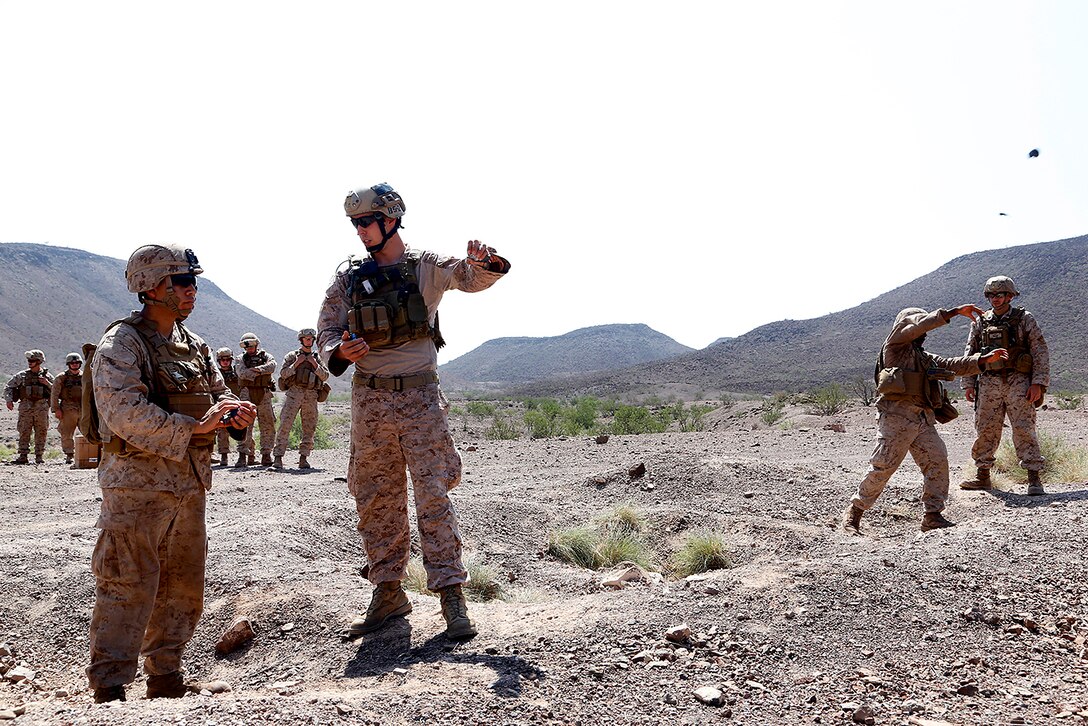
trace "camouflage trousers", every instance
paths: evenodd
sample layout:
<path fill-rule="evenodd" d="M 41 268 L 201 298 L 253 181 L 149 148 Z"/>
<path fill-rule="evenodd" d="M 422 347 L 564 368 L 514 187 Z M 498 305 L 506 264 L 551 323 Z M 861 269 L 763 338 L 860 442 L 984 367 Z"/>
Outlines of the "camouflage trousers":
<path fill-rule="evenodd" d="M 271 392 L 267 392 L 261 402 L 257 406 L 257 421 L 247 429 L 245 441 L 241 443 L 238 448 L 239 453 L 245 453 L 252 456 L 255 452 L 254 430 L 259 426 L 261 442 L 260 446 L 262 454 L 271 453 L 276 437 L 276 421 L 273 406 L 273 397 Z M 240 396 L 240 400 L 249 400 L 249 389 L 243 388 Z"/>
<path fill-rule="evenodd" d="M 428 589 L 435 590 L 467 581 L 468 577 L 462 561 L 462 541 L 450 492 L 461 480 L 461 460 L 448 429 L 445 399 L 436 383 L 398 392 L 353 386 L 351 446 L 347 485 L 356 501 L 360 529 L 369 564 L 369 579 L 373 584 L 401 580 L 406 576 L 410 545 L 406 466 L 414 493 L 417 523 Z"/>
<path fill-rule="evenodd" d="M 74 454 L 74 433 L 78 425 L 80 414 L 80 409 L 71 403 L 66 403 L 62 405 L 61 412 L 62 416 L 57 423 L 57 427 L 60 434 L 62 449 L 65 454 L 70 456 Z"/>
<path fill-rule="evenodd" d="M 18 405 L 17 429 L 18 435 L 18 455 L 27 455 L 30 450 L 30 439 L 33 432 L 35 455 L 40 457 L 44 454 L 49 423 L 50 412 L 48 399 L 42 399 L 37 401 L 20 401 Z"/>
<path fill-rule="evenodd" d="M 218 452 L 223 455 L 229 455 L 230 451 L 230 445 L 231 439 L 226 428 L 216 429 L 217 447 Z M 238 446 L 239 450 L 241 450 L 241 442 Z"/>
<path fill-rule="evenodd" d="M 878 442 L 870 460 L 870 468 L 852 500 L 853 504 L 864 510 L 872 507 L 890 479 L 909 452 L 923 473 L 923 489 L 921 499 L 926 512 L 939 512 L 944 509 L 948 494 L 949 476 L 947 450 L 933 423 L 932 412 L 907 403 L 882 401 L 878 405 Z"/>
<path fill-rule="evenodd" d="M 273 452 L 274 456 L 283 456 L 287 450 L 291 430 L 297 415 L 301 414 L 301 423 L 302 435 L 299 446 L 300 456 L 308 456 L 313 449 L 314 439 L 318 418 L 318 390 L 311 390 L 295 386 L 286 391 L 285 398 L 280 414 L 279 427 Z"/>
<path fill-rule="evenodd" d="M 91 661 L 86 673 L 92 689 L 126 684 L 134 680 L 139 654 L 144 655 L 144 673 L 157 676 L 180 670 L 183 650 L 192 636 L 203 609 L 204 574 L 207 549 L 205 522 L 205 491 L 201 488 L 180 496 L 170 492 L 139 489 L 103 488 L 101 510 L 97 525 L 101 531 L 92 556 L 92 570 L 96 578 L 95 603 L 90 626 Z"/>
<path fill-rule="evenodd" d="M 1000 374 L 983 374 L 978 377 L 977 404 L 974 421 L 977 437 L 972 448 L 972 457 L 977 467 L 992 468 L 1001 439 L 1006 415 L 1011 425 L 1013 445 L 1021 467 L 1029 471 L 1041 471 L 1045 464 L 1038 441 L 1036 429 L 1036 408 L 1026 397 L 1031 383 L 1030 375 L 1017 372 L 1009 372 L 1005 381 Z"/>

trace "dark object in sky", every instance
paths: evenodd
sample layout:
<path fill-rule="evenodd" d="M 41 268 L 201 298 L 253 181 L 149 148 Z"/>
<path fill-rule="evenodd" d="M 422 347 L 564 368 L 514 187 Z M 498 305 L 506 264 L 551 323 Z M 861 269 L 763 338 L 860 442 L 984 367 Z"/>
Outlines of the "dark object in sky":
<path fill-rule="evenodd" d="M 999 216 L 1007 216 L 1007 214 L 1003 212 L 1001 212 L 1000 211 Z"/>
<path fill-rule="evenodd" d="M 1032 149 L 1028 154 L 1029 159 L 1030 158 L 1034 158 L 1038 157 L 1040 153 L 1038 149 Z"/>

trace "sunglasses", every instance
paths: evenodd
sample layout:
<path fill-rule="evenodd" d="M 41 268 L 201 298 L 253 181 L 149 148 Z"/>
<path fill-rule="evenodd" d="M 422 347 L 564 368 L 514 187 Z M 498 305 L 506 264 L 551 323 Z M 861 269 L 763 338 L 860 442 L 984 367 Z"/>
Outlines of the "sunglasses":
<path fill-rule="evenodd" d="M 197 288 L 197 283 L 196 276 L 193 274 L 175 274 L 170 275 L 171 285 L 174 287 L 190 287 Z"/>
<path fill-rule="evenodd" d="M 223 356 L 216 359 L 221 362 L 224 361 L 233 361 L 233 357 L 229 356 Z"/>
<path fill-rule="evenodd" d="M 366 228 L 378 220 L 378 217 L 372 215 L 368 216 L 349 218 L 354 227 L 359 228 Z"/>
<path fill-rule="evenodd" d="M 1009 293 L 1001 292 L 994 293 L 985 293 L 985 297 L 988 299 L 991 299 L 999 297 L 1007 297 L 1011 295 Z"/>

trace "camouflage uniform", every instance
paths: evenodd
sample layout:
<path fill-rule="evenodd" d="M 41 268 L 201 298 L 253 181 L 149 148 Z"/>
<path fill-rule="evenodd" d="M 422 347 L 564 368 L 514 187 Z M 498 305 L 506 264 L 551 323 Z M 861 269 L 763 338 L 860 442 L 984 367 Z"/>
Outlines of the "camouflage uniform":
<path fill-rule="evenodd" d="M 927 513 L 942 512 L 947 499 L 949 480 L 947 449 L 936 429 L 933 408 L 916 397 L 905 394 L 882 394 L 877 400 L 878 420 L 878 441 L 870 461 L 870 468 L 852 500 L 853 506 L 866 511 L 873 506 L 889 480 L 909 452 L 922 471 L 924 480 L 921 500 Z M 927 314 L 919 309 L 907 309 L 900 314 L 892 331 L 882 346 L 883 366 L 921 373 L 932 367 L 946 368 L 958 375 L 978 374 L 978 355 L 948 358 L 927 353 L 921 348 L 921 341 L 927 332 L 948 323 L 955 311 L 937 310 Z"/>
<path fill-rule="evenodd" d="M 78 425 L 82 406 L 82 394 L 83 376 L 82 372 L 74 374 L 66 370 L 65 373 L 58 375 L 52 385 L 50 400 L 50 410 L 60 412 L 61 417 L 58 421 L 58 430 L 60 434 L 62 449 L 66 456 L 70 458 L 74 455 L 74 433 Z"/>
<path fill-rule="evenodd" d="M 279 428 L 273 453 L 274 457 L 282 457 L 287 449 L 290 433 L 297 415 L 301 414 L 302 437 L 299 446 L 299 455 L 305 459 L 313 450 L 314 438 L 318 417 L 318 395 L 324 382 L 328 379 L 331 372 L 316 353 L 307 354 L 301 349 L 287 353 L 284 358 L 280 379 L 280 389 L 285 391 L 285 398 L 279 417 Z M 300 384 L 298 371 L 305 367 L 312 370 L 312 374 L 301 376 L 308 379 L 312 377 L 312 382 Z M 294 363 L 301 357 L 307 359 L 298 370 L 294 369 Z"/>
<path fill-rule="evenodd" d="M 276 360 L 263 349 L 259 349 L 256 355 L 264 357 L 264 362 L 251 366 L 246 365 L 246 353 L 235 357 L 235 371 L 238 376 L 241 388 L 240 400 L 251 401 L 257 406 L 258 412 L 257 424 L 260 428 L 261 448 L 262 457 L 266 459 L 270 457 L 276 438 L 276 423 L 272 392 L 266 388 L 258 388 L 250 385 L 257 376 L 273 374 L 277 366 Z M 239 447 L 239 452 L 251 457 L 255 454 L 254 430 L 257 426 L 250 426 L 247 431 L 246 439 Z"/>
<path fill-rule="evenodd" d="M 43 366 L 37 374 L 29 369 L 14 374 L 6 385 L 4 395 L 5 403 L 12 402 L 19 396 L 17 426 L 18 436 L 18 454 L 21 459 L 25 459 L 29 453 L 31 436 L 33 432 L 35 456 L 40 461 L 44 454 L 49 424 L 50 402 L 50 391 L 55 380 Z M 30 383 L 34 385 L 35 397 L 28 396 L 23 388 Z"/>
<path fill-rule="evenodd" d="M 221 458 L 221 463 L 225 465 L 230 452 L 230 444 L 231 438 L 226 428 L 221 428 L 216 431 L 217 443 L 217 449 Z M 237 374 L 233 368 L 225 369 L 220 367 L 219 371 L 227 387 L 235 397 L 240 396 L 241 389 L 239 380 Z M 241 444 L 239 444 L 239 451 L 241 451 Z"/>
<path fill-rule="evenodd" d="M 150 676 L 165 676 L 180 671 L 182 654 L 202 613 L 207 538 L 204 519 L 206 490 L 211 488 L 211 444 L 190 447 L 196 419 L 170 412 L 150 401 L 148 381 L 152 376 L 150 355 L 139 333 L 127 323 L 109 329 L 100 342 L 90 370 L 104 441 L 98 475 L 102 493 L 101 513 L 96 526 L 102 529 L 91 560 L 96 580 L 96 599 L 90 627 L 91 663 L 86 672 L 92 689 L 123 685 L 134 679 L 139 654 L 144 654 L 144 672 Z M 213 399 L 232 398 L 215 365 L 207 365 L 206 380 Z M 202 356 L 210 363 L 210 351 L 201 339 L 191 336 Z M 113 437 L 122 438 L 126 450 L 121 454 L 110 449 Z M 170 342 L 185 345 L 185 337 L 175 325 Z"/>
<path fill-rule="evenodd" d="M 467 581 L 467 574 L 462 561 L 462 545 L 455 508 L 447 493 L 461 481 L 461 461 L 448 429 L 446 401 L 437 384 L 437 348 L 429 336 L 389 347 L 375 348 L 356 362 L 352 399 L 352 421 L 348 487 L 355 499 L 372 583 L 398 582 L 405 577 L 409 556 L 409 534 L 406 467 L 410 471 L 428 588 L 435 591 Z M 492 269 L 477 269 L 463 260 L 424 252 L 418 266 L 418 282 L 432 326 L 443 292 L 454 289 L 472 293 L 489 288 L 509 269 L 509 263 L 495 255 Z M 331 358 L 347 328 L 351 299 L 348 292 L 349 272 L 339 271 L 327 291 L 318 320 L 318 347 L 335 376 L 345 371 L 344 360 Z M 410 382 L 429 381 L 397 391 L 381 387 L 395 385 L 398 378 Z"/>
<path fill-rule="evenodd" d="M 990 469 L 994 463 L 1006 415 L 1011 425 L 1013 443 L 1021 467 L 1030 472 L 1041 472 L 1045 464 L 1037 438 L 1035 405 L 1027 399 L 1028 388 L 1035 383 L 1045 391 L 1049 384 L 1050 361 L 1048 348 L 1040 328 L 1030 312 L 1023 310 L 1016 332 L 1017 341 L 1025 341 L 1033 360 L 1031 373 L 1022 373 L 1007 367 L 1002 370 L 984 371 L 979 375 L 963 379 L 963 388 L 976 390 L 975 426 L 977 437 L 972 448 L 972 458 L 979 469 Z M 1013 312 L 1011 307 L 1003 316 L 994 316 L 993 311 L 987 311 L 982 320 L 972 323 L 965 349 L 965 354 L 977 353 L 982 349 L 981 330 L 991 320 L 1006 321 Z"/>

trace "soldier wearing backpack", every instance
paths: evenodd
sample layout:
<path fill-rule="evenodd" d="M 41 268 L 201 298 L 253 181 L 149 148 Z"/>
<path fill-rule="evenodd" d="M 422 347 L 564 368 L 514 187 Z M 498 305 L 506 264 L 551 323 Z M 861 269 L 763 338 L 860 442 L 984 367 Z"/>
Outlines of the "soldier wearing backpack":
<path fill-rule="evenodd" d="M 193 251 L 169 243 L 140 246 L 129 258 L 126 269 L 127 289 L 138 294 L 144 308 L 108 327 L 93 355 L 87 353 L 91 385 L 80 428 L 89 439 L 102 441 L 102 457 L 97 471 L 103 499 L 97 526 L 101 531 L 91 559 L 96 582 L 95 601 L 90 627 L 90 664 L 86 671 L 96 702 L 125 700 L 125 684 L 134 681 L 139 657 L 142 652 L 148 698 L 181 697 L 187 691 L 180 660 L 202 612 L 206 554 L 205 493 L 211 484 L 211 453 L 217 429 L 228 427 L 240 434 L 257 414 L 253 404 L 238 401 L 227 389 L 205 342 L 181 324 L 196 306 L 197 276 L 203 272 Z"/>

